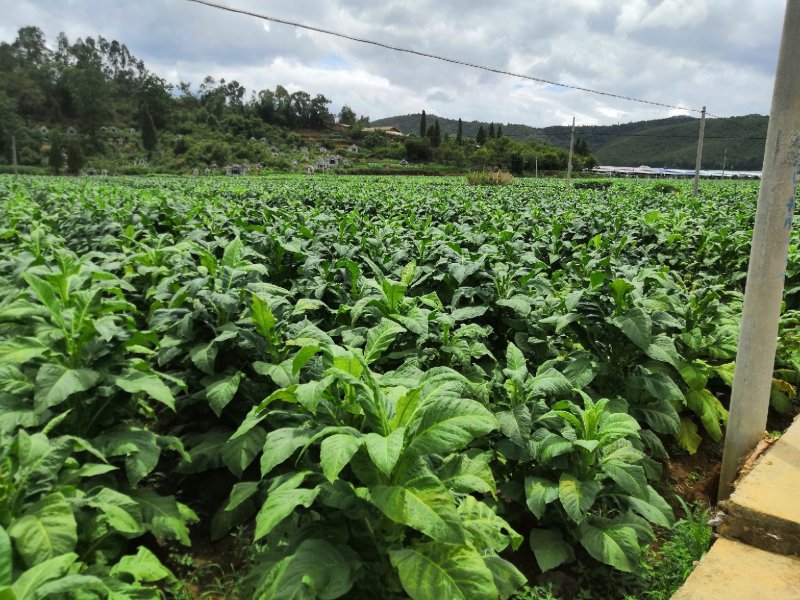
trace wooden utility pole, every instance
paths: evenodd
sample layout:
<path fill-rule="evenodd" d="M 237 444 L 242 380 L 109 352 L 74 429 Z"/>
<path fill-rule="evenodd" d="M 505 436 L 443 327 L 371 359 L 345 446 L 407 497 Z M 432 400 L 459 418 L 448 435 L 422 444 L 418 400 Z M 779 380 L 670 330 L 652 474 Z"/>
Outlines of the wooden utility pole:
<path fill-rule="evenodd" d="M 725 499 L 730 495 L 741 461 L 763 437 L 766 427 L 790 237 L 794 212 L 800 162 L 800 0 L 787 0 L 782 37 L 771 106 L 761 181 L 747 276 L 729 415 L 720 477 L 719 500 Z"/>
<path fill-rule="evenodd" d="M 14 175 L 18 175 L 17 163 L 16 140 L 14 134 L 11 137 L 11 145 L 12 163 L 13 171 Z"/>
<path fill-rule="evenodd" d="M 572 165 L 574 145 L 575 133 L 575 117 L 573 117 L 572 122 L 570 144 L 568 162 L 568 166 L 566 184 L 567 188 L 571 188 L 571 181 Z"/>
<path fill-rule="evenodd" d="M 693 194 L 695 197 L 699 195 L 699 183 L 702 155 L 704 136 L 704 134 L 706 107 L 703 105 L 701 113 L 699 138 L 697 148 L 696 163 L 694 181 Z"/>

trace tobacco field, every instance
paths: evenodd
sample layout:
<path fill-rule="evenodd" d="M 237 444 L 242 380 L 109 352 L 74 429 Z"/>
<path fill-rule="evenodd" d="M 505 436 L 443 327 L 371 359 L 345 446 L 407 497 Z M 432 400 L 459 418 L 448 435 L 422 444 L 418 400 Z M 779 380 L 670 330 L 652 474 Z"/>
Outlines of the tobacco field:
<path fill-rule="evenodd" d="M 0 178 L 0 599 L 190 597 L 173 557 L 234 540 L 240 556 L 235 597 L 268 599 L 335 598 L 491 599 L 512 597 L 533 574 L 591 562 L 625 575 L 641 571 L 647 547 L 676 521 L 674 493 L 663 484 L 662 463 L 672 453 L 690 454 L 723 438 L 758 184 L 747 182 L 704 183 L 701 198 L 692 198 L 688 182 L 625 181 L 565 191 L 562 181 L 518 180 L 508 187 L 469 186 L 456 178 L 271 177 L 267 178 Z M 800 369 L 800 270 L 795 239 L 787 265 L 787 294 L 770 403 L 777 413 L 792 411 Z"/>

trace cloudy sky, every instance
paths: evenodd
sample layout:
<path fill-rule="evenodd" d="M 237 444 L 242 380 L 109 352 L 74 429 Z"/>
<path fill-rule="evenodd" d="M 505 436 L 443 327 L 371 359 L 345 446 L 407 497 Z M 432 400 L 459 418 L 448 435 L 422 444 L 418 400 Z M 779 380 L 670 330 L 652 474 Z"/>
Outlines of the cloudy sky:
<path fill-rule="evenodd" d="M 707 106 L 711 113 L 726 116 L 768 112 L 784 7 L 784 0 L 508 0 L 492 2 L 484 0 L 272 0 L 214 0 L 223 4 L 400 46 L 560 82 L 682 106 Z M 290 92 L 299 89 L 328 96 L 333 112 L 344 104 L 373 119 L 423 110 L 446 117 L 539 125 L 567 124 L 574 114 L 580 124 L 606 124 L 664 117 L 681 113 L 452 65 L 225 12 L 181 0 L 0 0 L 0 40 L 12 41 L 19 26 L 38 25 L 52 43 L 60 30 L 72 38 L 101 35 L 124 43 L 154 71 L 171 82 L 189 81 L 197 85 L 206 75 L 238 81 L 251 90 L 284 85 Z"/>

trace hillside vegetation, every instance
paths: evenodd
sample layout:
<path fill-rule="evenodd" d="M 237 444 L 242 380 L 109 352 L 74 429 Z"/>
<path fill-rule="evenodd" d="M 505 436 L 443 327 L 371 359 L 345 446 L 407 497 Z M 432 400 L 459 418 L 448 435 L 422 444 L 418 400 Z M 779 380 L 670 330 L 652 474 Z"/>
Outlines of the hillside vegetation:
<path fill-rule="evenodd" d="M 699 118 L 678 116 L 670 118 L 605 126 L 578 126 L 578 135 L 602 164 L 625 166 L 638 166 L 642 164 L 680 168 L 694 167 L 699 126 Z M 703 168 L 722 168 L 727 149 L 726 167 L 732 169 L 761 169 L 768 118 L 759 114 L 721 119 L 708 119 L 706 123 Z M 569 144 L 570 128 L 566 126 L 539 128 L 510 123 L 501 125 L 504 135 L 518 141 L 536 141 L 566 148 Z M 402 132 L 415 132 L 420 119 L 420 113 L 389 117 L 373 121 L 373 125 L 396 125 Z M 428 119 L 438 118 L 443 133 L 455 134 L 459 120 L 429 115 Z M 463 121 L 464 136 L 475 136 L 480 127 L 489 128 L 490 122 Z"/>
<path fill-rule="evenodd" d="M 434 118 L 419 136 L 392 136 L 380 131 L 369 131 L 369 117 L 360 117 L 346 104 L 335 116 L 330 110 L 331 99 L 299 90 L 292 93 L 279 84 L 274 90 L 248 90 L 238 82 L 206 77 L 198 87 L 183 81 L 175 86 L 151 71 L 122 42 L 89 37 L 71 42 L 63 33 L 50 45 L 37 27 L 24 27 L 12 43 L 0 43 L 0 162 L 12 163 L 12 137 L 16 139 L 17 161 L 23 172 L 140 174 L 149 173 L 218 174 L 229 164 L 244 164 L 250 173 L 305 171 L 309 167 L 317 170 L 369 174 L 402 173 L 432 174 L 491 169 L 512 169 L 517 175 L 536 170 L 565 170 L 568 151 L 543 142 L 518 142 L 495 130 L 457 137 L 443 133 Z M 586 148 L 578 148 L 574 166 L 579 169 L 597 164 Z"/>

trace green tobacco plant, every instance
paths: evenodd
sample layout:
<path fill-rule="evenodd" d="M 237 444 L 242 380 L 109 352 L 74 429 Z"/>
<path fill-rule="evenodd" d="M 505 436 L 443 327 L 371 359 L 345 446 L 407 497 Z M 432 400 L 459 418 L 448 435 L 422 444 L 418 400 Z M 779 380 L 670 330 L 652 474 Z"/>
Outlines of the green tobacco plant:
<path fill-rule="evenodd" d="M 471 494 L 495 494 L 495 485 L 485 452 L 467 449 L 471 442 L 497 428 L 497 421 L 481 403 L 468 398 L 472 384 L 455 372 L 444 368 L 423 372 L 409 365 L 382 375 L 372 371 L 368 362 L 386 352 L 399 331 L 386 319 L 368 331 L 364 350 L 336 346 L 325 336 L 311 331 L 289 343 L 298 349 L 291 361 L 294 383 L 273 393 L 253 410 L 233 437 L 246 436 L 259 422 L 270 421 L 274 429 L 266 435 L 261 462 L 261 481 L 239 482 L 216 520 L 233 524 L 228 515 L 237 513 L 240 519 L 255 510 L 255 539 L 274 549 L 261 556 L 255 587 L 260 598 L 273 598 L 290 589 L 332 598 L 346 595 L 352 589 L 383 587 L 388 593 L 403 590 L 412 598 L 429 598 L 437 590 L 452 598 L 507 598 L 524 580 L 520 572 L 496 554 L 509 546 L 517 547 L 522 539 L 500 516 Z"/>
<path fill-rule="evenodd" d="M 580 544 L 593 558 L 623 571 L 637 571 L 640 567 L 642 546 L 654 538 L 650 524 L 667 527 L 673 519 L 670 507 L 648 483 L 639 423 L 627 413 L 613 411 L 609 399 L 595 400 L 573 386 L 587 386 L 594 377 L 596 366 L 583 355 L 568 363 L 563 373 L 551 367 L 541 368 L 536 376 L 529 374 L 524 356 L 515 346 L 509 345 L 503 374 L 506 378 L 502 386 L 507 396 L 507 410 L 497 414 L 508 443 L 498 445 L 498 451 L 509 469 L 510 482 L 503 488 L 514 498 L 522 500 L 540 523 L 530 532 L 530 543 L 540 567 L 544 572 L 574 559 L 573 540 Z M 570 400 L 547 401 L 568 395 L 571 388 L 581 398 L 582 406 Z"/>

